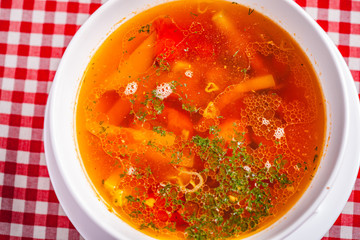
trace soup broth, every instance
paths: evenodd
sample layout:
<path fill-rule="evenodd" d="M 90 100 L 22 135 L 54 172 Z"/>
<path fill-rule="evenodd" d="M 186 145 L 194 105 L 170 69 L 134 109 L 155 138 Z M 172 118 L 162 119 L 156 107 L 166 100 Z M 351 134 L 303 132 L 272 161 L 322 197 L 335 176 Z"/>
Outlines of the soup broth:
<path fill-rule="evenodd" d="M 142 12 L 124 23 L 109 36 L 94 54 L 83 77 L 76 108 L 76 134 L 79 151 L 84 168 L 95 190 L 111 211 L 135 228 L 153 237 L 162 239 L 208 239 L 241 238 L 255 233 L 267 227 L 284 215 L 304 193 L 315 173 L 323 150 L 325 134 L 325 110 L 323 97 L 317 77 L 307 57 L 290 35 L 271 20 L 253 9 L 228 1 L 177 1 L 163 4 Z"/>

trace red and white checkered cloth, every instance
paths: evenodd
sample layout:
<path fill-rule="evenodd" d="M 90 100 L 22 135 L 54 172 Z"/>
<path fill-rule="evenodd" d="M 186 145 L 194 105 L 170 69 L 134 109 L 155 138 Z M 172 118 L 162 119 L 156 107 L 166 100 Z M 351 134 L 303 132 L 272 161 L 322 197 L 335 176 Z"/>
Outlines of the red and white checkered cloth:
<path fill-rule="evenodd" d="M 44 1 L 36 0 L 0 0 L 0 7 L 0 239 L 34 238 L 39 239 L 77 239 L 81 237 L 66 216 L 59 203 L 50 182 L 45 160 L 43 142 L 43 130 L 45 106 L 50 87 L 60 60 L 66 47 L 79 27 L 105 0 L 59 0 L 55 1 L 51 0 Z M 323 28 L 338 47 L 350 69 L 355 81 L 358 92 L 360 80 L 360 0 L 296 0 Z M 360 239 L 360 174 L 351 195 L 341 215 L 323 239 Z"/>

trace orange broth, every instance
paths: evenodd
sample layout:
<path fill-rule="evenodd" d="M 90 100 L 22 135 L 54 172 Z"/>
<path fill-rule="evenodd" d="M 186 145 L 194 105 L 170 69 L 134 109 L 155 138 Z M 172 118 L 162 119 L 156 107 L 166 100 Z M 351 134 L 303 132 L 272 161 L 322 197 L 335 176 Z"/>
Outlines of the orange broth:
<path fill-rule="evenodd" d="M 256 11 L 235 3 L 223 1 L 177 1 L 157 6 L 141 13 L 124 23 L 107 38 L 93 56 L 84 75 L 79 93 L 76 111 L 76 133 L 79 151 L 84 168 L 95 190 L 111 211 L 135 228 L 153 237 L 163 239 L 207 239 L 240 238 L 256 233 L 276 221 L 290 209 L 306 190 L 317 168 L 324 144 L 325 124 L 325 112 L 324 101 L 317 77 L 307 57 L 290 35 L 269 19 Z"/>

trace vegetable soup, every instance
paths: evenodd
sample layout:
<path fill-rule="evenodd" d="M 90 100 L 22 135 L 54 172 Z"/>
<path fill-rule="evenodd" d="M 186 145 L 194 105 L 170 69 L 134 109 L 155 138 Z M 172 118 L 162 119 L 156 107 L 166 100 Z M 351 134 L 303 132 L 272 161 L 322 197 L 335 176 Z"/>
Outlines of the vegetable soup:
<path fill-rule="evenodd" d="M 283 216 L 296 202 L 308 187 L 318 167 L 325 140 L 325 107 L 320 85 L 316 75 L 305 54 L 291 36 L 270 19 L 252 9 L 233 2 L 221 1 L 187 0 L 162 4 L 138 14 L 124 23 L 108 36 L 93 56 L 84 74 L 78 97 L 76 112 L 76 134 L 79 152 L 85 171 L 96 192 L 109 209 L 130 225 L 150 236 L 161 239 L 217 239 L 246 237 L 269 226 Z"/>

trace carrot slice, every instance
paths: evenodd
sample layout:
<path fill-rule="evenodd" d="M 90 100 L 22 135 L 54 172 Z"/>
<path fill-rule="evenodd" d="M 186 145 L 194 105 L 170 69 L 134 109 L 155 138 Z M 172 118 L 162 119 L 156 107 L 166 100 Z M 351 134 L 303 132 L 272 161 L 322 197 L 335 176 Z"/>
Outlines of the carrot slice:
<path fill-rule="evenodd" d="M 176 135 L 181 136 L 185 139 L 186 139 L 191 136 L 192 136 L 193 126 L 189 117 L 186 115 L 172 108 L 166 108 L 164 113 L 167 115 L 168 121 L 167 127 L 166 129 L 171 132 L 174 132 Z"/>
<path fill-rule="evenodd" d="M 109 119 L 109 123 L 117 126 L 121 124 L 121 123 L 129 112 L 130 112 L 131 108 L 129 100 L 125 98 L 119 98 L 112 106 L 107 112 L 106 115 L 107 115 Z"/>
<path fill-rule="evenodd" d="M 165 156 L 161 153 L 149 148 L 145 153 L 144 156 L 144 161 L 146 161 L 147 166 L 150 167 L 152 173 L 155 179 L 160 182 L 164 181 L 168 181 L 179 184 L 179 183 L 182 184 L 186 183 L 190 181 L 190 176 L 186 175 L 183 176 L 180 171 L 175 168 L 171 163 L 171 158 L 169 158 Z M 166 171 L 163 170 L 166 169 Z"/>

